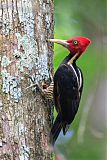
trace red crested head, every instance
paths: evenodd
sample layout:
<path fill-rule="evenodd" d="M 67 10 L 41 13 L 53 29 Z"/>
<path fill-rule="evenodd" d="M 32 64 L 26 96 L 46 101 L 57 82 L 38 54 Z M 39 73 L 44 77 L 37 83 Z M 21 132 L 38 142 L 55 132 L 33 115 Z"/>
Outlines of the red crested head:
<path fill-rule="evenodd" d="M 49 39 L 50 42 L 53 42 L 61 45 L 68 49 L 72 55 L 75 55 L 77 52 L 79 57 L 86 49 L 91 42 L 88 38 L 84 37 L 76 37 L 74 38 L 73 38 L 66 40 L 53 39 Z"/>
<path fill-rule="evenodd" d="M 70 51 L 70 53 L 74 55 L 74 54 L 78 52 L 80 56 L 82 53 L 83 53 L 91 42 L 88 38 L 82 37 L 77 37 L 67 40 L 66 41 L 68 44 L 66 48 Z"/>

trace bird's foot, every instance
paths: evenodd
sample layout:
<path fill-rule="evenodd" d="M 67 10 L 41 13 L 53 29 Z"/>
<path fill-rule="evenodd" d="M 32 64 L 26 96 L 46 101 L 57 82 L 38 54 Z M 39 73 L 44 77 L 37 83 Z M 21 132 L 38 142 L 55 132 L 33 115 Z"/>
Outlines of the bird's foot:
<path fill-rule="evenodd" d="M 53 100 L 53 82 L 51 82 L 51 83 L 48 87 L 48 85 L 44 83 L 43 82 L 42 87 L 38 84 L 37 83 L 36 88 L 44 98 L 48 99 Z"/>

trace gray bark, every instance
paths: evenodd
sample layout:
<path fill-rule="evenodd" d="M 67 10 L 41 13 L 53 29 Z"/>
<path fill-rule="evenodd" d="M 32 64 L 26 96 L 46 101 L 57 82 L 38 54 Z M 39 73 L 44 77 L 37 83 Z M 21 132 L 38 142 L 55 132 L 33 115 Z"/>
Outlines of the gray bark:
<path fill-rule="evenodd" d="M 45 40 L 49 38 L 53 38 L 53 1 L 51 0 L 0 0 L 0 160 L 50 160 L 52 155 L 52 154 L 49 148 L 49 136 L 52 120 L 52 115 L 53 107 L 50 101 L 44 100 L 42 96 L 35 90 L 34 83 L 42 83 L 44 80 L 49 82 L 53 72 L 52 63 L 52 57 L 53 55 L 52 46 Z"/>

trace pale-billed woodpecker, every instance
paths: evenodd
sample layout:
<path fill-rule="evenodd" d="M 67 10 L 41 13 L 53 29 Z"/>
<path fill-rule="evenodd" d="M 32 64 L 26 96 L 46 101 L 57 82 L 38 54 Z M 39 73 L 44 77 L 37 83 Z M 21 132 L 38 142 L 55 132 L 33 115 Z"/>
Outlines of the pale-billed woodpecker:
<path fill-rule="evenodd" d="M 70 125 L 74 119 L 76 114 L 77 113 L 80 101 L 83 87 L 83 75 L 80 69 L 76 64 L 76 61 L 82 54 L 86 49 L 90 43 L 90 41 L 88 38 L 82 37 L 77 37 L 67 40 L 50 39 L 49 41 L 52 42 L 62 45 L 70 51 L 70 53 L 62 62 L 55 73 L 54 78 L 54 83 L 53 92 L 55 107 L 58 114 L 51 130 L 52 142 L 53 146 L 55 142 L 62 128 L 63 130 L 63 134 L 65 135 Z"/>
<path fill-rule="evenodd" d="M 53 81 L 48 88 L 44 90 L 47 95 L 47 98 L 54 98 L 55 107 L 58 114 L 51 130 L 51 142 L 53 146 L 62 128 L 63 132 L 64 136 L 65 135 L 70 125 L 74 119 L 76 114 L 77 113 L 80 101 L 83 87 L 83 75 L 80 69 L 76 64 L 76 61 L 82 54 L 86 49 L 90 43 L 91 42 L 88 38 L 82 37 L 76 37 L 68 40 L 50 39 L 48 41 L 62 45 L 70 51 L 69 55 L 65 58 L 59 66 L 56 72 L 55 72 Z"/>

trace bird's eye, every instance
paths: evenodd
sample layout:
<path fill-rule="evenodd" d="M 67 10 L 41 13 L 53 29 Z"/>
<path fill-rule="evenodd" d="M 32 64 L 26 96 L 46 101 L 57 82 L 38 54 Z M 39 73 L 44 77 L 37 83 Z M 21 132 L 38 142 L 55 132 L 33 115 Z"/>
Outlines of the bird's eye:
<path fill-rule="evenodd" d="M 73 40 L 72 44 L 73 43 L 75 45 L 79 44 L 78 43 L 78 41 L 77 40 Z"/>

